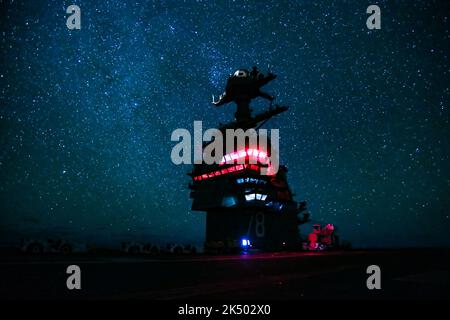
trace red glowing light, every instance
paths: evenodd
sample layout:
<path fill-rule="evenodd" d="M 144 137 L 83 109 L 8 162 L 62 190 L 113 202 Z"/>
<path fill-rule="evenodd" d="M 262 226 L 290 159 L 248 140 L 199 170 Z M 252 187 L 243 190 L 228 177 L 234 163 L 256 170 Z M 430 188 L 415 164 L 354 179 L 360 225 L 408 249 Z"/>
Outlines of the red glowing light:
<path fill-rule="evenodd" d="M 248 149 L 235 152 L 225 155 L 219 165 L 234 163 L 236 159 L 241 159 L 249 157 L 256 158 L 260 163 L 264 164 L 268 164 L 267 171 L 267 175 L 272 176 L 276 175 L 274 169 L 266 152 L 255 149 Z M 207 179 L 247 169 L 259 172 L 261 168 L 260 165 L 254 164 L 239 164 L 209 173 L 193 177 L 194 181 L 198 181 Z"/>
<path fill-rule="evenodd" d="M 234 163 L 236 160 L 248 158 L 253 158 L 258 161 L 262 163 L 268 163 L 269 161 L 267 154 L 265 151 L 260 151 L 256 149 L 253 149 L 249 148 L 251 149 L 237 151 L 229 154 L 224 155 L 219 164 L 221 165 Z"/>

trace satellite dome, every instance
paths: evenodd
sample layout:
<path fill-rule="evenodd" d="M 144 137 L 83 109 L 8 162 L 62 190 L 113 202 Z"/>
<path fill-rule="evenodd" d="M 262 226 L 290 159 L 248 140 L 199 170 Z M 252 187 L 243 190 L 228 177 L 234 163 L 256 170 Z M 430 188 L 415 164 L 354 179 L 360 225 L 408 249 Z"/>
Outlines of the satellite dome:
<path fill-rule="evenodd" d="M 240 77 L 240 78 L 244 77 L 248 77 L 249 76 L 249 72 L 247 70 L 243 69 L 239 69 L 235 71 L 234 76 L 236 77 Z"/>

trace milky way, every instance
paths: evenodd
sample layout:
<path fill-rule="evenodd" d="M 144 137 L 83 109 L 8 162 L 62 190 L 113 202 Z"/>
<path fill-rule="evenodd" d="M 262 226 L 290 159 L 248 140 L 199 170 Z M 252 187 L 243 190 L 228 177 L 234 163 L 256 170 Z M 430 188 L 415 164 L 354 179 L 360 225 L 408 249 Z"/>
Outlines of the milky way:
<path fill-rule="evenodd" d="M 265 128 L 279 128 L 281 160 L 289 169 L 288 177 L 297 200 L 307 200 L 314 221 L 333 222 L 338 226 L 342 237 L 362 246 L 428 245 L 449 244 L 450 145 L 449 112 L 449 6 L 443 1 L 377 1 L 381 9 L 382 30 L 368 30 L 366 8 L 372 3 L 364 1 L 284 1 L 279 3 L 256 1 L 71 1 L 2 1 L 0 57 L 0 177 L 1 229 L 14 233 L 48 229 L 93 234 L 100 238 L 114 235 L 202 242 L 204 234 L 204 214 L 190 211 L 188 165 L 176 166 L 170 160 L 172 130 L 179 128 L 192 129 L 194 120 L 203 120 L 205 129 L 233 119 L 234 107 L 230 105 L 219 108 L 211 107 L 211 95 L 222 93 L 228 75 L 238 68 L 256 65 L 265 73 L 269 67 L 279 77 L 264 90 L 276 96 L 276 102 L 290 106 L 289 111 L 268 122 Z M 81 7 L 81 30 L 67 30 L 66 9 L 71 3 Z M 267 102 L 258 100 L 253 104 L 256 111 L 267 107 Z"/>

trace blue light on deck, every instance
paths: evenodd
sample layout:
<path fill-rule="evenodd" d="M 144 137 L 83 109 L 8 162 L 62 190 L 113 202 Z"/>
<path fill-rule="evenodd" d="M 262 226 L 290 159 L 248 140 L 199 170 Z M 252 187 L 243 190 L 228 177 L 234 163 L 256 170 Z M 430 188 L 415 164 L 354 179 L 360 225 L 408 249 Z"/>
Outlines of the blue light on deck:
<path fill-rule="evenodd" d="M 242 239 L 241 244 L 241 246 L 245 248 L 246 247 L 250 246 L 251 244 L 250 240 L 246 239 Z"/>

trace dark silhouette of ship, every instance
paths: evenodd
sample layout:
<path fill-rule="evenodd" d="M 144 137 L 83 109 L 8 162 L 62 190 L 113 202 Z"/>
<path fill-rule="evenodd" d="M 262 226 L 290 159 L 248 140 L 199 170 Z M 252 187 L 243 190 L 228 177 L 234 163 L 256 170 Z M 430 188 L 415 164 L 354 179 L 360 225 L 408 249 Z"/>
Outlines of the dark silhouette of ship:
<path fill-rule="evenodd" d="M 237 70 L 228 80 L 225 91 L 216 102 L 213 96 L 213 103 L 217 106 L 232 102 L 236 103 L 235 121 L 218 126 L 223 135 L 224 143 L 223 157 L 221 163 L 207 164 L 196 164 L 190 174 L 192 181 L 189 185 L 191 191 L 190 196 L 193 200 L 192 210 L 206 212 L 206 232 L 205 251 L 220 253 L 254 249 L 263 251 L 296 250 L 301 248 L 301 244 L 298 225 L 309 221 L 309 215 L 306 211 L 306 201 L 296 202 L 287 181 L 287 168 L 281 164 L 276 173 L 271 171 L 271 147 L 269 139 L 266 147 L 250 144 L 250 139 L 245 139 L 245 147 L 226 154 L 226 129 L 258 129 L 273 117 L 287 110 L 285 106 L 272 106 L 273 97 L 261 91 L 261 87 L 275 79 L 276 75 L 269 72 L 267 76 L 259 72 L 254 66 L 251 72 L 244 69 Z M 253 116 L 249 103 L 258 96 L 270 100 L 270 108 L 266 111 Z M 203 145 L 203 148 L 207 147 L 212 141 Z M 267 175 L 262 174 L 262 170 L 267 170 Z"/>

